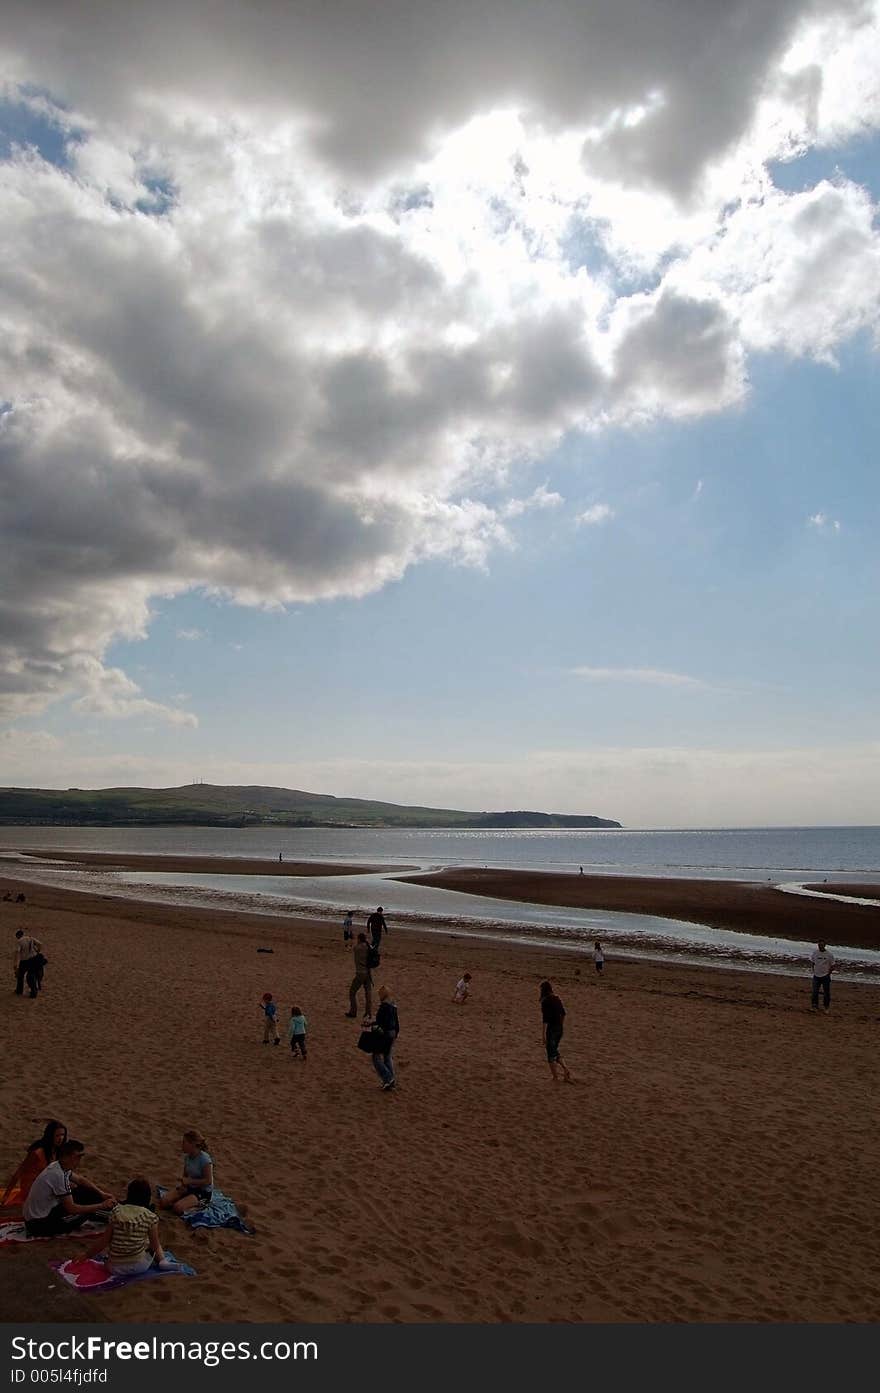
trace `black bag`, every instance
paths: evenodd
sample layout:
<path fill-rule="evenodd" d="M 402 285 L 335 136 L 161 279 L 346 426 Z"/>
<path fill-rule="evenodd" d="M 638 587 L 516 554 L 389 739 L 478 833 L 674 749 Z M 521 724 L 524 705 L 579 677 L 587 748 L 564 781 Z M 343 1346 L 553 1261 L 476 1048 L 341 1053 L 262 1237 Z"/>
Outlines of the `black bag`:
<path fill-rule="evenodd" d="M 384 1032 L 369 1027 L 362 1030 L 357 1043 L 357 1048 L 368 1054 L 382 1053 L 384 1049 Z"/>
<path fill-rule="evenodd" d="M 381 961 L 379 951 L 375 946 L 369 945 L 367 952 L 367 967 L 371 970 L 379 966 Z"/>

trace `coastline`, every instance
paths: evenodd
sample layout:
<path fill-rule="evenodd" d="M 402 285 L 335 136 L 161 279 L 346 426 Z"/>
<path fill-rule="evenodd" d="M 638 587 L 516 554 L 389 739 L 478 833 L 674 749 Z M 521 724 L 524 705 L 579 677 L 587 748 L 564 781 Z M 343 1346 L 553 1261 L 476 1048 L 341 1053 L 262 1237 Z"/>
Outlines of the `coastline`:
<path fill-rule="evenodd" d="M 761 882 L 631 876 L 562 874 L 554 872 L 467 868 L 455 868 L 425 875 L 407 876 L 414 883 L 475 895 L 563 907 L 627 912 L 675 919 L 741 933 L 799 941 L 823 941 L 853 948 L 880 949 L 880 907 L 841 903 L 830 899 L 785 894 Z"/>

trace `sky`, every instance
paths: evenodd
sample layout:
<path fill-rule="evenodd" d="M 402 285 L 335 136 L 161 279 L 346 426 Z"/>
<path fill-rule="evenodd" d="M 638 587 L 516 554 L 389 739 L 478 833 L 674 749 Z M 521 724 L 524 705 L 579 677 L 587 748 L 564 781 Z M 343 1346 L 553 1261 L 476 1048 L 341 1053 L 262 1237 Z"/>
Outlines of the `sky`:
<path fill-rule="evenodd" d="M 321 8 L 294 0 L 166 0 L 131 8 L 100 0 L 7 0 L 0 14 L 0 784 L 43 787 L 252 783 L 439 807 L 600 814 L 632 827 L 877 824 L 880 781 L 877 528 L 880 509 L 880 4 L 872 0 L 612 0 L 551 0 L 514 7 L 499 0 L 338 0 Z"/>

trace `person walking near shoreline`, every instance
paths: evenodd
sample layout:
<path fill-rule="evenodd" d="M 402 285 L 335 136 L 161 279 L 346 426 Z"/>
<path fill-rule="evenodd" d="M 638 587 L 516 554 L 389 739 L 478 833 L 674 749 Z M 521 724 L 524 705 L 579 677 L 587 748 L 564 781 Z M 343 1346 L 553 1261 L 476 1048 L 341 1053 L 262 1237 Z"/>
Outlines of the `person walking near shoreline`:
<path fill-rule="evenodd" d="M 380 905 L 375 912 L 368 917 L 367 924 L 367 931 L 371 937 L 372 947 L 378 951 L 380 947 L 381 940 L 383 933 L 387 935 L 388 929 L 384 916 L 383 907 Z"/>
<path fill-rule="evenodd" d="M 370 947 L 364 932 L 359 932 L 353 953 L 354 957 L 355 973 L 350 986 L 350 1008 L 346 1015 L 350 1018 L 354 1018 L 358 1015 L 357 1000 L 357 992 L 362 988 L 364 992 L 365 1006 L 365 1016 L 369 1017 L 372 1013 L 372 978 L 369 959 Z"/>
<path fill-rule="evenodd" d="M 821 988 L 823 996 L 823 1005 L 826 1012 L 830 1011 L 830 997 L 831 975 L 835 968 L 836 964 L 832 954 L 828 952 L 824 942 L 819 942 L 811 955 L 812 979 L 811 1007 L 814 1011 L 819 1009 L 819 993 Z"/>
<path fill-rule="evenodd" d="M 565 1083 L 573 1083 L 573 1078 L 559 1052 L 564 1027 L 565 1009 L 561 999 L 554 993 L 551 981 L 545 980 L 540 983 L 540 997 L 543 1027 L 543 1041 L 549 1066 L 553 1080 L 558 1083 L 560 1068 Z"/>

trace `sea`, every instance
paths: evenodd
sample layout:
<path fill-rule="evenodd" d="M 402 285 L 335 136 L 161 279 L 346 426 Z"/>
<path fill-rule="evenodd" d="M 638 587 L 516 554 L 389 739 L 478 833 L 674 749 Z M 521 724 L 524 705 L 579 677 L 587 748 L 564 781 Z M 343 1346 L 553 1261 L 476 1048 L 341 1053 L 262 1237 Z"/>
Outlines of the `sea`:
<path fill-rule="evenodd" d="M 0 827 L 0 858 L 15 861 L 15 875 L 104 894 L 271 914 L 308 914 L 328 920 L 328 933 L 348 908 L 364 915 L 381 903 L 392 927 L 424 934 L 440 933 L 546 945 L 585 955 L 599 936 L 607 954 L 718 965 L 732 970 L 804 973 L 811 944 L 747 935 L 651 916 L 522 904 L 444 891 L 408 882 L 407 874 L 464 866 L 613 874 L 766 881 L 798 894 L 804 881 L 847 880 L 880 889 L 880 827 L 709 829 L 334 829 L 166 827 L 134 828 L 40 827 Z M 24 849 L 190 856 L 217 859 L 217 870 L 204 873 L 76 871 L 62 863 L 27 864 L 19 859 Z M 244 857 L 276 862 L 280 854 L 284 860 L 363 865 L 363 873 L 341 876 L 280 877 L 228 875 L 222 868 L 223 858 Z M 880 983 L 880 952 L 835 947 L 841 978 Z"/>

